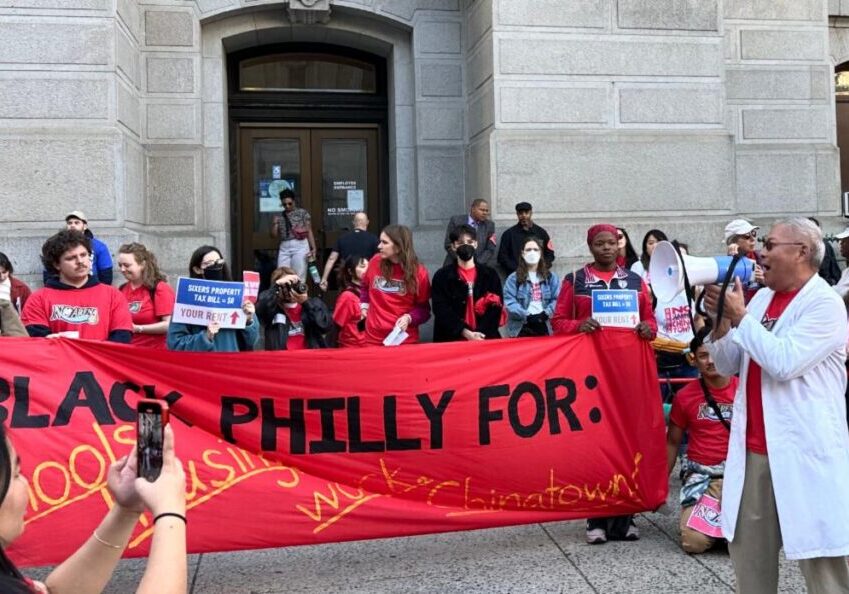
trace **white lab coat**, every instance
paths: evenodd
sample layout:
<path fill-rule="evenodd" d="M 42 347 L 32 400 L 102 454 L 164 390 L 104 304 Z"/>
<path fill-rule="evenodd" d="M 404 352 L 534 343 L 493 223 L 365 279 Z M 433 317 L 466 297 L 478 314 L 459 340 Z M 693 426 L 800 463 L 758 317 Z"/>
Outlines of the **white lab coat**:
<path fill-rule="evenodd" d="M 845 392 L 846 372 L 847 315 L 841 297 L 815 273 L 788 306 L 770 333 L 760 323 L 774 293 L 766 288 L 759 290 L 747 307 L 748 312 L 739 325 L 720 340 L 706 345 L 720 373 L 727 376 L 740 373 L 740 380 L 733 407 L 733 418 L 722 492 L 722 527 L 724 535 L 730 542 L 734 537 L 744 484 L 746 447 L 746 382 L 750 358 L 762 367 L 762 396 L 769 463 L 785 554 L 788 559 L 800 559 L 849 555 L 849 432 L 847 428 Z"/>

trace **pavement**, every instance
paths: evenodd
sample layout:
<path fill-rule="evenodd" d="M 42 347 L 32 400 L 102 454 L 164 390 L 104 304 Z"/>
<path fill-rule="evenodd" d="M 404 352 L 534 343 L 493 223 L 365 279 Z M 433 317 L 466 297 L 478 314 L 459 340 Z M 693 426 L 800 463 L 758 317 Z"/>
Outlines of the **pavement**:
<path fill-rule="evenodd" d="M 551 593 L 728 593 L 734 591 L 734 574 L 725 548 L 694 556 L 685 554 L 678 544 L 678 480 L 672 479 L 667 513 L 640 514 L 636 520 L 642 534 L 639 542 L 614 542 L 592 546 L 584 543 L 584 521 L 560 522 L 422 536 L 228 553 L 193 555 L 189 556 L 189 592 L 195 594 L 361 593 Z M 116 594 L 134 593 L 144 569 L 145 559 L 122 560 L 105 592 Z M 804 582 L 797 563 L 781 557 L 779 593 L 804 593 Z M 46 575 L 50 568 L 35 568 L 24 573 L 37 579 Z"/>

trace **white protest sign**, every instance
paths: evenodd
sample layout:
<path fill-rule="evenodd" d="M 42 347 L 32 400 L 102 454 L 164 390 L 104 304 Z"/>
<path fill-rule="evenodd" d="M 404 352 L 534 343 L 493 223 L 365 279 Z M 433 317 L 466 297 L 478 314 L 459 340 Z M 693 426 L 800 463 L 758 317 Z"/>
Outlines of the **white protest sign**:
<path fill-rule="evenodd" d="M 244 283 L 238 282 L 228 282 L 180 277 L 177 284 L 177 296 L 171 321 L 182 323 L 203 326 L 207 326 L 213 322 L 218 322 L 221 328 L 240 329 L 244 328 L 246 324 L 246 318 L 241 306 L 244 298 Z"/>
<path fill-rule="evenodd" d="M 638 292 L 634 290 L 592 290 L 592 317 L 603 326 L 612 327 L 635 328 L 640 320 L 639 311 Z"/>

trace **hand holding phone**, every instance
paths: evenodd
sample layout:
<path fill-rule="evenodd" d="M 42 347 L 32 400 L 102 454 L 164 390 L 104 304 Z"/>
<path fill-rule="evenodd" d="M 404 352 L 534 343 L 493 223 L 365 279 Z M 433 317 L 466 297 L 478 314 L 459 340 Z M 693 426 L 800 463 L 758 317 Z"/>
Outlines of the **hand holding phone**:
<path fill-rule="evenodd" d="M 137 427 L 137 461 L 138 476 L 150 482 L 154 482 L 160 475 L 163 463 L 164 437 L 164 430 L 168 422 L 168 404 L 163 401 L 148 399 L 139 399 L 137 409 L 138 414 Z"/>

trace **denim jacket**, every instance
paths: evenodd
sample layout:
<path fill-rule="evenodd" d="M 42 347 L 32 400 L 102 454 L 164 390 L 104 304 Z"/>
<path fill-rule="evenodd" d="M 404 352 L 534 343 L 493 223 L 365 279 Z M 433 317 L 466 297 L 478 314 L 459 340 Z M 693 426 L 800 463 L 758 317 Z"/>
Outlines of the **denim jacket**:
<path fill-rule="evenodd" d="M 518 286 L 515 272 L 509 275 L 505 282 L 503 291 L 504 295 L 504 302 L 508 312 L 507 334 L 510 338 L 518 335 L 528 315 L 528 307 L 530 303 L 532 286 L 529 280 Z M 554 272 L 550 272 L 549 279 L 541 282 L 543 308 L 549 319 L 546 323 L 551 333 L 550 320 L 553 316 L 560 289 L 560 280 Z"/>

